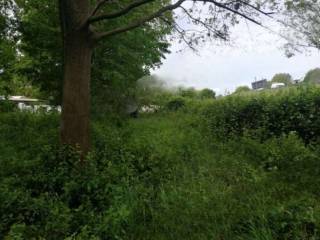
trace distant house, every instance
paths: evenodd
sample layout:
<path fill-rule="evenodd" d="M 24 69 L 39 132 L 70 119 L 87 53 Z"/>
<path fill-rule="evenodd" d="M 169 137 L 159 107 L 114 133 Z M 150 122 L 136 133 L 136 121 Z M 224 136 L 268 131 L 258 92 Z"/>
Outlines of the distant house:
<path fill-rule="evenodd" d="M 42 102 L 41 101 L 37 99 L 34 99 L 23 96 L 9 96 L 8 99 L 10 101 L 18 103 L 30 104 L 34 104 Z"/>
<path fill-rule="evenodd" d="M 265 79 L 263 79 L 258 81 L 252 82 L 252 89 L 254 90 L 263 89 L 267 88 L 267 80 Z"/>

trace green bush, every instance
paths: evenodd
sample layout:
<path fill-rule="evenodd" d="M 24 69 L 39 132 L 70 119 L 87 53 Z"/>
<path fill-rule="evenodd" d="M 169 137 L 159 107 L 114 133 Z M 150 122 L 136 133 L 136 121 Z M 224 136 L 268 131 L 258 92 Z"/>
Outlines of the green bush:
<path fill-rule="evenodd" d="M 174 99 L 173 99 L 167 102 L 166 107 L 169 111 L 176 111 L 183 108 L 186 104 L 185 105 L 185 100 L 182 98 L 176 98 Z"/>
<path fill-rule="evenodd" d="M 287 204 L 273 207 L 269 209 L 263 215 L 257 216 L 253 219 L 248 219 L 244 221 L 240 229 L 237 230 L 241 233 L 239 239 L 246 240 L 257 240 L 290 239 L 294 240 L 307 239 L 318 239 L 319 224 L 319 220 L 316 216 L 320 213 L 315 199 L 305 198 L 298 198 L 296 199 L 287 199 Z"/>
<path fill-rule="evenodd" d="M 254 93 L 241 96 L 233 95 L 218 100 L 212 103 L 204 112 L 204 121 L 210 130 L 212 136 L 222 139 L 227 139 L 233 136 L 240 136 L 249 135 L 260 139 L 265 140 L 273 136 L 280 136 L 283 134 L 287 134 L 293 131 L 307 143 L 318 141 L 320 134 L 320 88 L 314 87 L 303 87 L 295 88 L 291 88 L 282 90 L 272 90 L 261 93 Z"/>
<path fill-rule="evenodd" d="M 11 112 L 17 110 L 17 107 L 15 103 L 5 100 L 0 100 L 0 113 L 4 113 Z"/>

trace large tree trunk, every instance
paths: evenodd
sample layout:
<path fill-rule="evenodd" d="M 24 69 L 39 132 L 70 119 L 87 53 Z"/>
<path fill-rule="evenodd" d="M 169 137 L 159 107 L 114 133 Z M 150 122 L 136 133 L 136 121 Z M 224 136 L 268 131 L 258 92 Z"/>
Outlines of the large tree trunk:
<path fill-rule="evenodd" d="M 73 35 L 67 38 L 65 42 L 65 58 L 64 75 L 63 94 L 62 107 L 61 130 L 61 139 L 62 143 L 77 147 L 81 150 L 83 154 L 86 154 L 90 147 L 90 125 L 89 127 L 90 119 L 90 91 L 91 69 L 91 63 L 92 49 L 90 45 L 85 32 L 81 32 L 77 34 L 73 33 Z"/>
<path fill-rule="evenodd" d="M 61 124 L 61 140 L 62 144 L 67 144 L 80 149 L 83 157 L 87 153 L 90 147 L 90 98 L 91 60 L 93 48 L 91 39 L 92 35 L 90 31 L 89 27 L 86 23 L 90 10 L 89 0 L 59 0 L 60 7 L 61 27 L 62 28 L 64 44 L 64 75 Z"/>

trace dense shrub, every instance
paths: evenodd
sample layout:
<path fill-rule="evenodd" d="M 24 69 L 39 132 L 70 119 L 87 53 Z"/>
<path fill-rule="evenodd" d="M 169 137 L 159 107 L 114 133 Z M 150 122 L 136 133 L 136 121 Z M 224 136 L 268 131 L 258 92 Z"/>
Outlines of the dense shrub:
<path fill-rule="evenodd" d="M 307 143 L 318 140 L 320 133 L 320 88 L 312 87 L 301 87 L 297 88 L 293 87 L 288 89 L 278 90 L 272 90 L 261 93 L 254 93 L 243 96 L 232 95 L 216 101 L 211 104 L 204 112 L 204 119 L 210 129 L 212 135 L 221 139 L 227 139 L 233 136 L 241 136 L 248 135 L 256 137 L 262 140 L 268 139 L 273 136 L 279 136 L 283 134 L 287 134 L 293 131 Z"/>
<path fill-rule="evenodd" d="M 176 98 L 169 100 L 166 104 L 166 109 L 168 109 L 170 111 L 176 111 L 182 108 L 186 105 L 185 102 L 186 101 L 182 98 Z"/>
<path fill-rule="evenodd" d="M 4 113 L 11 112 L 17 109 L 17 107 L 15 103 L 5 100 L 1 100 L 0 98 L 0 113 Z"/>

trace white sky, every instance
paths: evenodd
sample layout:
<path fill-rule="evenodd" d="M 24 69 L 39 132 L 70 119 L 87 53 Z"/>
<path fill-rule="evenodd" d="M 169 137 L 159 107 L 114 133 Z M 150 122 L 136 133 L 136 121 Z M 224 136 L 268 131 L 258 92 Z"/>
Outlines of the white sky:
<path fill-rule="evenodd" d="M 154 70 L 153 73 L 164 79 L 169 85 L 178 86 L 194 87 L 198 89 L 205 88 L 211 88 L 220 94 L 224 94 L 227 90 L 232 92 L 237 86 L 243 85 L 247 85 L 251 87 L 251 83 L 257 78 L 258 80 L 262 78 L 271 79 L 274 74 L 283 72 L 291 74 L 295 79 L 299 79 L 303 77 L 307 71 L 313 68 L 320 67 L 320 54 L 318 50 L 313 49 L 306 53 L 298 53 L 291 58 L 287 58 L 284 53 L 284 49 L 281 49 L 286 41 L 282 39 L 277 35 L 269 32 L 259 26 L 249 23 L 243 22 L 231 30 L 232 34 L 232 46 L 212 44 L 207 44 L 199 50 L 198 54 L 193 53 L 190 49 L 180 52 L 175 51 L 179 48 L 178 43 L 173 43 L 171 48 L 172 53 L 166 56 L 162 66 L 158 69 Z M 280 27 L 271 23 L 274 26 L 269 25 L 273 30 L 278 31 Z"/>

